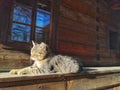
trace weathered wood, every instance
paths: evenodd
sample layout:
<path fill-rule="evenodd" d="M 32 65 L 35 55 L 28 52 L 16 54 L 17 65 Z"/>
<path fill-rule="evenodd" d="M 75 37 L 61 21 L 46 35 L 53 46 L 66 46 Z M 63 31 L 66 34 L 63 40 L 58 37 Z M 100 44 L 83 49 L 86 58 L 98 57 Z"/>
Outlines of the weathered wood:
<path fill-rule="evenodd" d="M 86 3 L 82 0 L 75 0 L 74 2 L 71 0 L 64 0 L 64 2 L 68 7 L 83 13 L 93 17 L 95 17 L 96 13 L 95 11 L 95 7 L 92 5 Z M 88 9 L 91 8 L 93 9 Z"/>
<path fill-rule="evenodd" d="M 60 7 L 62 0 L 59 0 L 55 1 L 57 0 L 52 0 L 51 5 L 51 22 L 50 26 L 49 39 L 49 44 L 52 50 L 52 51 L 56 52 L 56 48 L 57 38 L 57 31 L 58 27 L 57 29 L 59 23 L 58 20 L 60 13 Z"/>
<path fill-rule="evenodd" d="M 8 73 L 0 73 L 0 90 L 55 90 L 53 89 L 58 90 L 107 90 L 111 89 L 115 90 L 120 89 L 120 67 L 84 67 L 84 71 L 80 72 L 82 73 L 70 74 L 62 74 L 40 75 L 34 75 L 36 76 L 30 75 L 25 75 L 21 76 L 17 75 L 12 75 Z"/>
<path fill-rule="evenodd" d="M 118 79 L 116 79 L 119 78 L 120 78 L 119 76 L 116 77 L 117 73 L 115 76 L 111 75 L 106 75 L 103 77 L 104 76 L 100 76 L 94 77 L 90 79 L 91 78 L 86 78 L 79 80 L 71 80 L 68 82 L 68 86 L 71 86 L 66 89 L 71 90 L 81 90 L 79 89 L 84 90 L 103 90 L 110 89 L 114 87 L 115 84 L 117 88 L 118 86 L 119 88 L 119 84 L 120 84 Z"/>
<path fill-rule="evenodd" d="M 84 15 L 80 16 L 77 16 L 78 18 L 77 17 L 75 21 L 73 18 L 69 17 L 69 14 L 65 15 L 66 16 L 61 15 L 60 19 L 59 17 L 60 22 L 59 20 L 61 26 L 61 23 L 63 25 L 74 26 L 70 28 L 80 28 L 78 29 L 82 28 L 87 29 L 86 28 L 89 30 L 95 31 L 95 30 L 97 24 L 94 18 L 91 18 Z M 78 12 L 77 14 L 79 14 Z M 84 29 L 80 29 L 82 30 Z M 67 11 L 66 10 L 66 12 L 67 12 Z M 64 13 L 64 12 L 63 11 L 63 13 Z M 74 12 L 73 11 L 73 13 L 74 13 Z M 79 20 L 79 18 L 80 18 L 80 19 Z"/>
<path fill-rule="evenodd" d="M 60 42 L 60 44 L 58 43 L 57 47 L 58 51 L 64 53 L 68 54 L 72 54 L 75 55 L 73 54 L 78 55 L 84 55 L 82 56 L 86 55 L 84 56 L 89 55 L 95 55 L 96 51 L 95 53 L 96 50 L 94 46 L 91 46 L 91 47 L 87 45 L 82 45 L 78 43 L 77 45 L 77 43 L 67 42 L 65 41 L 66 42 L 61 41 L 63 42 Z M 70 44 L 71 43 L 73 44 Z"/>
<path fill-rule="evenodd" d="M 119 47 L 116 50 L 111 50 L 109 46 L 109 31 L 114 31 L 118 33 L 118 46 L 119 46 L 120 36 L 119 33 L 119 21 L 117 13 L 114 14 L 114 13 L 111 8 L 108 7 L 104 0 L 99 0 L 99 2 L 95 0 L 49 0 L 51 3 L 51 20 L 49 36 L 49 43 L 52 50 L 53 51 L 57 53 L 68 54 L 73 55 L 77 55 L 81 57 L 82 57 L 85 67 L 86 65 L 91 66 L 102 66 L 107 65 L 105 66 L 114 65 L 119 65 L 120 63 L 119 58 L 120 60 L 119 53 L 120 55 L 119 48 Z M 29 56 L 27 56 L 24 52 L 25 52 L 29 53 L 30 49 L 30 43 L 18 42 L 13 41 L 8 43 L 10 39 L 11 31 L 10 32 L 11 26 L 10 18 L 11 20 L 12 18 L 12 14 L 10 17 L 10 13 L 12 13 L 13 0 L 1 0 L 0 3 L 0 32 L 0 43 L 1 41 L 0 48 L 0 62 L 2 67 L 9 62 L 9 63 L 8 65 L 12 68 L 11 66 L 17 66 L 18 64 L 21 65 L 15 68 L 17 68 L 22 66 L 24 62 L 29 62 Z M 33 30 L 31 36 L 34 41 L 34 38 L 35 32 Z M 3 44 L 5 44 L 12 50 L 5 50 L 6 46 Z M 32 24 L 34 27 L 31 29 L 35 29 L 35 21 L 33 21 Z M 10 66 L 10 64 L 13 60 L 14 64 Z M 35 11 L 33 15 L 34 19 L 35 19 Z M 21 53 L 16 52 L 16 50 L 18 51 L 22 51 Z M 33 1 L 31 0 L 30 3 L 34 2 L 34 0 Z M 99 61 L 98 59 L 98 55 L 100 59 Z M 9 53 L 14 53 L 12 54 Z M 23 53 L 22 55 L 20 54 Z"/>

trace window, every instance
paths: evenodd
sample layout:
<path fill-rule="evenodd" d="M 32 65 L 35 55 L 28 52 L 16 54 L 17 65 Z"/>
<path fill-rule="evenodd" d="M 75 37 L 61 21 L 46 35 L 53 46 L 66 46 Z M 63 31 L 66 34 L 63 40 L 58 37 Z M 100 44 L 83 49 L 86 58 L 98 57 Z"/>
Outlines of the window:
<path fill-rule="evenodd" d="M 35 41 L 38 42 L 45 40 L 43 41 L 48 42 L 48 38 L 49 34 L 48 36 L 48 31 L 50 24 L 49 26 L 50 22 L 50 12 L 42 9 L 39 7 L 37 9 L 36 16 L 36 20 L 35 33 Z"/>
<path fill-rule="evenodd" d="M 11 36 L 11 40 L 20 41 L 25 42 L 29 42 L 30 40 L 30 34 L 31 28 L 31 24 L 32 10 L 27 8 L 21 7 L 23 6 L 15 5 L 14 7 L 13 16 L 12 29 Z"/>
<path fill-rule="evenodd" d="M 50 21 L 50 1 L 45 0 L 45 3 L 44 1 L 40 2 L 42 1 L 37 1 L 35 2 L 34 0 L 34 3 L 27 0 L 15 0 L 13 8 L 12 18 L 11 33 L 10 39 L 11 41 L 24 42 L 31 42 L 29 41 L 34 40 L 39 43 L 39 42 L 43 41 L 47 43 L 48 42 Z"/>
<path fill-rule="evenodd" d="M 118 46 L 118 33 L 116 32 L 110 31 L 109 34 L 109 45 L 110 49 L 115 49 L 116 50 Z"/>

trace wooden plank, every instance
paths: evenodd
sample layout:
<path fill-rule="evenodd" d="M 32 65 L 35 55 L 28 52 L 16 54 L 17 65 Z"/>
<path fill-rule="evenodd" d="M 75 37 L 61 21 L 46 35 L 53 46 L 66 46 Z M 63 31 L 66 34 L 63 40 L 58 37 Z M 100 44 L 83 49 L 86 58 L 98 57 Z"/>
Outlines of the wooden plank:
<path fill-rule="evenodd" d="M 4 88 L 0 88 L 0 90 L 66 90 L 66 88 L 65 84 L 66 86 L 65 82 L 54 82 L 52 83 L 44 83 L 40 84 L 28 85 L 15 87 Z"/>
<path fill-rule="evenodd" d="M 84 56 L 91 55 L 95 55 L 96 51 L 95 47 L 93 46 L 86 45 L 82 45 L 74 43 L 69 42 L 71 43 L 65 42 L 58 42 L 57 47 L 58 52 L 61 53 L 69 54 L 73 55 L 71 54 L 76 55 L 86 55 Z"/>
<path fill-rule="evenodd" d="M 91 5 L 86 3 L 82 0 L 73 0 L 75 1 L 69 0 L 64 0 L 64 2 L 62 2 L 66 5 L 64 6 L 68 6 L 68 7 L 73 9 L 73 10 L 81 12 L 88 15 L 92 17 L 95 17 L 96 15 L 96 11 L 94 5 Z M 93 9 L 90 9 L 91 8 Z"/>
<path fill-rule="evenodd" d="M 59 37 L 57 38 L 61 38 L 64 39 L 65 38 L 67 42 L 67 39 L 79 40 L 77 42 L 85 41 L 86 43 L 90 41 L 89 40 L 93 43 L 94 42 L 96 42 L 96 38 L 94 34 L 90 33 L 89 35 L 87 32 L 87 34 L 76 32 L 65 29 L 61 28 L 63 29 L 59 30 Z"/>
<path fill-rule="evenodd" d="M 67 29 L 75 32 L 79 32 L 79 33 L 88 34 L 89 33 L 89 34 L 96 34 L 96 30 L 95 27 L 92 28 L 92 27 L 91 28 L 87 27 L 81 24 L 81 23 L 74 23 L 72 24 L 72 22 L 71 23 L 68 21 L 66 23 L 68 23 L 69 22 L 70 24 L 64 24 L 60 23 L 58 28 L 59 28 L 59 31 L 60 29 Z M 74 25 L 74 26 L 73 26 Z"/>
<path fill-rule="evenodd" d="M 105 36 L 106 35 L 106 31 L 104 27 L 103 29 L 103 26 L 99 25 L 99 32 L 96 32 L 96 28 L 97 24 L 96 23 L 92 23 L 93 25 L 88 24 L 90 25 L 84 24 L 81 22 L 74 21 L 64 17 L 60 17 L 59 28 L 66 28 L 73 31 L 84 33 L 90 33 L 88 34 L 93 33 L 94 34 L 98 33 L 102 36 Z M 92 21 L 91 20 L 91 22 L 92 22 Z M 87 26 L 87 27 L 86 28 L 86 26 Z"/>
<path fill-rule="evenodd" d="M 94 18 L 89 18 L 91 17 L 87 18 L 89 17 L 82 15 L 85 17 L 80 17 L 76 19 L 78 20 L 73 20 L 66 15 L 67 16 L 60 16 L 59 19 L 60 21 L 59 22 L 60 24 L 72 26 L 82 28 L 80 27 L 88 28 L 89 30 L 93 30 L 94 27 L 95 29 L 97 24 Z M 79 18 L 80 18 L 80 19 L 79 20 Z M 87 26 L 88 27 L 86 27 L 86 26 Z"/>
<path fill-rule="evenodd" d="M 26 75 L 22 76 L 16 75 L 11 75 L 8 73 L 0 73 L 0 90 L 104 90 L 113 89 L 118 89 L 120 85 L 120 67 L 84 67 L 83 71 L 81 73 L 71 74 L 60 74 L 42 75 L 32 76 Z M 3 75 L 5 76 L 2 76 Z"/>
<path fill-rule="evenodd" d="M 114 75 L 104 75 L 105 76 L 90 77 L 92 78 L 88 77 L 90 78 L 85 78 L 73 80 L 69 80 L 71 78 L 68 78 L 68 82 L 67 81 L 68 87 L 67 89 L 70 90 L 106 90 L 110 89 L 114 87 L 114 85 L 117 87 L 119 87 L 119 80 L 116 79 L 120 78 L 120 76 Z"/>

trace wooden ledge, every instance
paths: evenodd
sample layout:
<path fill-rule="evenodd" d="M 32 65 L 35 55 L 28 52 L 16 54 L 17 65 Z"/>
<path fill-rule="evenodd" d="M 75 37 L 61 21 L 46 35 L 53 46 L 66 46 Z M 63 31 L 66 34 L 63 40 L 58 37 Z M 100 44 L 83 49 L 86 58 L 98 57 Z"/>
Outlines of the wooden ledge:
<path fill-rule="evenodd" d="M 83 71 L 79 73 L 73 74 L 55 74 L 47 75 L 49 74 L 43 75 L 12 75 L 7 72 L 1 72 L 0 75 L 0 88 L 6 87 L 21 86 L 26 85 L 30 85 L 49 82 L 54 82 L 67 81 L 76 79 L 87 78 L 96 78 L 98 76 L 114 74 L 120 73 L 120 67 L 84 67 Z"/>

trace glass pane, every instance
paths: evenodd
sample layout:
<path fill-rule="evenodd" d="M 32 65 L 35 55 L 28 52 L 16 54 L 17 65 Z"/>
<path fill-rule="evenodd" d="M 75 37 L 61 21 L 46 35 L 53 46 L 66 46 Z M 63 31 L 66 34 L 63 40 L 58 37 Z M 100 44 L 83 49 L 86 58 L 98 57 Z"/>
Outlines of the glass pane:
<path fill-rule="evenodd" d="M 42 28 L 36 28 L 35 37 L 36 42 L 41 43 L 39 42 L 43 41 L 43 32 Z"/>
<path fill-rule="evenodd" d="M 18 6 L 15 6 L 14 9 L 13 17 L 13 21 L 15 21 L 27 24 L 31 24 L 32 10 Z"/>
<path fill-rule="evenodd" d="M 20 41 L 29 42 L 30 40 L 30 26 L 23 25 L 21 24 L 17 24 L 13 23 L 12 28 L 12 35 L 11 39 L 16 41 Z"/>
<path fill-rule="evenodd" d="M 49 39 L 49 24 L 47 27 L 43 28 L 36 28 L 35 34 L 35 38 L 36 42 L 40 43 L 42 41 L 46 43 L 50 42 L 48 41 Z"/>
<path fill-rule="evenodd" d="M 36 26 L 43 27 L 48 26 L 46 25 L 50 24 L 50 15 L 39 12 L 37 12 L 36 22 Z"/>

